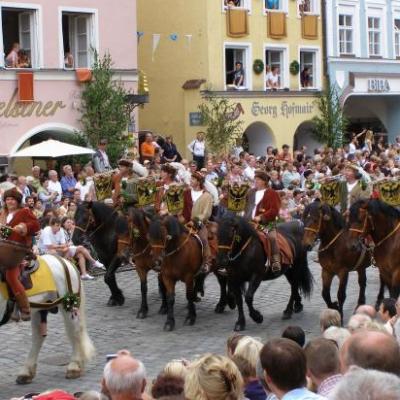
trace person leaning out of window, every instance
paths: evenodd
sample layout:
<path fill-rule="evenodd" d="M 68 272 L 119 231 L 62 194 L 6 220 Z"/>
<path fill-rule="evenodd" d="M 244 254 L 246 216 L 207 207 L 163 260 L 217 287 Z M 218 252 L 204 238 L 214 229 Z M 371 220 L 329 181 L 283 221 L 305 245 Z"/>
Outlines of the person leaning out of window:
<path fill-rule="evenodd" d="M 206 146 L 205 142 L 204 133 L 202 132 L 198 132 L 195 139 L 191 142 L 188 146 L 189 151 L 191 152 L 193 157 L 193 161 L 197 164 L 197 169 L 199 170 L 204 167 L 205 163 L 206 153 Z"/>

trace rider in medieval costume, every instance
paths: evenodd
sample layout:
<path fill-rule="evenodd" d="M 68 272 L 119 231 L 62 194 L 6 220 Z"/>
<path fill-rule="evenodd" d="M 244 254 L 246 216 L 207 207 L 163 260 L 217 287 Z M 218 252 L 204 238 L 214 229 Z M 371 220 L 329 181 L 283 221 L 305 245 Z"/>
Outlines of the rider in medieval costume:
<path fill-rule="evenodd" d="M 5 206 L 0 216 L 0 224 L 5 225 L 13 229 L 5 235 L 5 239 L 23 244 L 32 247 L 32 237 L 40 230 L 40 226 L 36 217 L 29 208 L 22 208 L 21 206 L 23 195 L 15 188 L 5 191 L 3 198 Z M 24 321 L 30 320 L 30 305 L 23 286 L 19 279 L 21 270 L 20 264 L 6 271 L 5 274 L 6 281 L 16 299 L 20 312 L 20 318 Z M 4 228 L 2 231 L 5 232 Z"/>
<path fill-rule="evenodd" d="M 183 215 L 185 222 L 189 223 L 191 222 L 197 230 L 203 245 L 203 255 L 204 259 L 202 272 L 208 273 L 210 269 L 211 259 L 211 253 L 208 241 L 208 233 L 206 225 L 212 213 L 213 199 L 210 193 L 205 190 L 204 185 L 205 178 L 198 172 L 194 172 L 191 179 L 190 188 L 186 189 L 184 193 L 184 204 Z"/>
<path fill-rule="evenodd" d="M 155 204 L 155 211 L 161 215 L 165 215 L 168 214 L 168 209 L 167 204 L 165 200 L 165 192 L 169 189 L 171 185 L 177 184 L 176 179 L 177 171 L 174 167 L 169 164 L 165 164 L 161 166 L 160 179 L 157 183 L 158 189 Z"/>
<path fill-rule="evenodd" d="M 281 203 L 279 194 L 276 191 L 269 187 L 269 175 L 263 171 L 256 171 L 254 180 L 255 188 L 248 191 L 245 214 L 245 218 L 253 221 L 266 227 L 266 233 L 270 241 L 272 253 L 271 268 L 274 273 L 280 272 L 281 268 L 280 251 L 277 243 L 276 230 L 276 222 L 279 212 Z"/>

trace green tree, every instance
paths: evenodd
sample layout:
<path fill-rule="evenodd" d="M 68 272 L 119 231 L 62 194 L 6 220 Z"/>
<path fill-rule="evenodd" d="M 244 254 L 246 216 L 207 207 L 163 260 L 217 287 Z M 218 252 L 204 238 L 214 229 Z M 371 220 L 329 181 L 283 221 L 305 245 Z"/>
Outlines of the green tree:
<path fill-rule="evenodd" d="M 316 101 L 317 106 L 319 111 L 319 115 L 313 118 L 314 128 L 314 135 L 318 141 L 329 146 L 327 147 L 337 148 L 343 146 L 343 136 L 349 123 L 343 111 L 343 108 L 340 102 L 340 97 L 337 88 L 334 86 L 329 86 L 326 90 L 321 93 Z"/>
<path fill-rule="evenodd" d="M 243 134 L 242 129 L 243 121 L 239 118 L 242 111 L 241 106 L 231 102 L 227 98 L 207 97 L 203 103 L 198 106 L 201 113 L 203 123 L 206 127 L 205 136 L 208 147 L 213 154 L 226 154 L 233 146 L 238 138 L 240 138 Z"/>
<path fill-rule="evenodd" d="M 101 59 L 96 52 L 93 70 L 93 77 L 91 81 L 86 84 L 81 96 L 81 121 L 83 128 L 83 132 L 86 136 L 90 145 L 95 148 L 101 138 L 107 138 L 108 142 L 107 152 L 111 163 L 115 164 L 118 159 L 123 153 L 126 144 L 124 135 L 129 121 L 129 114 L 126 104 L 126 96 L 128 93 L 120 81 L 113 79 L 112 62 L 111 56 L 107 52 Z"/>

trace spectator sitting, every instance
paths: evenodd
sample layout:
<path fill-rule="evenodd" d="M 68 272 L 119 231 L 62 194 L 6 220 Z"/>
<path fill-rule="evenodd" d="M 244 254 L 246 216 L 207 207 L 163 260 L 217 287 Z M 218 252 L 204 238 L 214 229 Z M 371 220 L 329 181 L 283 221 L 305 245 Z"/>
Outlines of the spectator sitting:
<path fill-rule="evenodd" d="M 105 365 L 102 382 L 102 392 L 108 396 L 112 400 L 138 400 L 142 398 L 146 385 L 146 371 L 144 366 L 141 361 L 134 359 L 126 349 L 118 352 L 117 357 L 111 360 Z"/>
<path fill-rule="evenodd" d="M 340 373 L 340 364 L 338 347 L 333 341 L 322 338 L 318 338 L 311 341 L 306 345 L 305 350 L 307 365 L 307 374 L 317 389 L 317 393 L 323 396 L 327 397 L 330 393 L 340 381 L 342 377 Z"/>
<path fill-rule="evenodd" d="M 63 197 L 61 201 L 61 205 L 58 209 L 58 216 L 61 218 L 65 217 L 67 214 L 69 207 L 70 199 L 67 197 Z"/>
<path fill-rule="evenodd" d="M 48 174 L 49 179 L 48 184 L 47 190 L 51 193 L 53 193 L 54 192 L 58 194 L 56 195 L 53 201 L 53 204 L 59 204 L 61 200 L 62 192 L 62 188 L 60 183 L 58 179 L 58 175 L 56 171 L 54 170 L 50 170 Z"/>
<path fill-rule="evenodd" d="M 282 336 L 282 338 L 286 338 L 292 340 L 298 344 L 299 346 L 303 348 L 305 344 L 305 333 L 303 329 L 299 326 L 289 326 L 283 331 Z"/>
<path fill-rule="evenodd" d="M 229 358 L 223 356 L 211 354 L 206 354 L 198 360 L 192 363 L 189 369 L 185 382 L 185 400 L 239 400 L 243 398 L 243 380 L 237 367 Z"/>
<path fill-rule="evenodd" d="M 264 370 L 266 383 L 273 393 L 280 399 L 313 400 L 321 400 L 325 398 L 313 393 L 306 389 L 306 358 L 303 349 L 296 343 L 289 339 L 281 338 L 279 339 L 272 339 L 265 344 L 260 354 L 261 363 Z"/>
<path fill-rule="evenodd" d="M 292 216 L 290 212 L 289 206 L 289 202 L 287 198 L 286 197 L 282 197 L 281 202 L 281 206 L 279 212 L 279 218 L 285 222 L 289 222 L 292 220 Z"/>
<path fill-rule="evenodd" d="M 359 368 L 354 368 L 347 373 L 333 391 L 330 398 L 332 400 L 358 400 L 362 399 L 375 400 L 396 400 L 400 399 L 400 379 L 392 374 L 374 370 L 367 370 Z"/>
<path fill-rule="evenodd" d="M 49 181 L 48 179 L 44 179 L 41 187 L 38 192 L 38 197 L 39 199 L 42 203 L 44 207 L 45 208 L 53 205 L 54 200 L 58 197 L 58 193 L 54 191 L 52 192 L 49 191 Z"/>
<path fill-rule="evenodd" d="M 353 334 L 344 344 L 340 352 L 341 366 L 342 373 L 346 373 L 350 367 L 354 365 L 362 368 L 371 369 L 375 369 L 380 371 L 387 372 L 400 376 L 400 347 L 394 338 L 388 334 L 383 332 L 363 330 Z"/>
<path fill-rule="evenodd" d="M 184 380 L 186 376 L 188 371 L 188 366 L 191 364 L 186 360 L 181 359 L 183 360 L 173 360 L 165 365 L 165 366 L 162 372 L 165 375 L 181 378 Z"/>
<path fill-rule="evenodd" d="M 323 332 L 323 337 L 330 340 L 334 341 L 337 345 L 339 349 L 340 350 L 345 342 L 351 335 L 351 334 L 347 329 L 335 326 L 331 326 Z"/>
<path fill-rule="evenodd" d="M 180 162 L 181 158 L 177 150 L 176 146 L 173 142 L 173 138 L 171 135 L 167 135 L 169 136 L 166 136 L 164 144 L 162 146 L 163 153 L 162 158 L 162 162 Z"/>
<path fill-rule="evenodd" d="M 340 313 L 336 310 L 332 309 L 324 309 L 320 314 L 320 324 L 321 332 L 323 332 L 327 329 L 332 326 L 339 327 L 341 327 L 341 317 Z"/>

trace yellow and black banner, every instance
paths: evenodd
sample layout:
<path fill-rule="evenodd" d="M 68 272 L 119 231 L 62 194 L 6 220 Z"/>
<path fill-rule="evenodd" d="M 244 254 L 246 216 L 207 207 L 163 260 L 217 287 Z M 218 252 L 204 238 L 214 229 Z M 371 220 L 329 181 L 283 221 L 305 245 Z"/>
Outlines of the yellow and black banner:
<path fill-rule="evenodd" d="M 321 184 L 320 193 L 321 191 L 321 200 L 331 206 L 334 207 L 340 202 L 340 188 L 341 182 L 338 180 L 332 180 Z"/>
<path fill-rule="evenodd" d="M 136 183 L 137 205 L 138 207 L 142 207 L 155 204 L 156 196 L 157 191 L 156 182 L 154 179 L 144 178 L 139 178 Z"/>
<path fill-rule="evenodd" d="M 383 180 L 375 184 L 379 192 L 381 200 L 392 206 L 400 206 L 400 180 L 392 180 L 386 179 L 388 180 Z"/>
<path fill-rule="evenodd" d="M 182 212 L 184 207 L 184 195 L 183 197 L 184 190 L 184 186 L 180 185 L 171 185 L 167 191 L 165 193 L 165 199 L 169 213 L 173 214 L 177 214 Z"/>
<path fill-rule="evenodd" d="M 232 184 L 234 185 L 229 185 L 228 190 L 228 205 L 227 207 L 229 211 L 236 212 L 241 212 L 245 210 L 246 204 L 246 199 L 247 193 L 249 189 L 249 184 Z"/>

